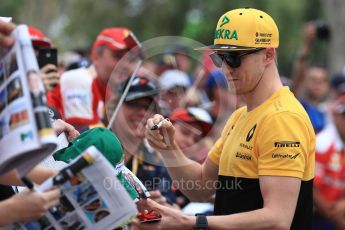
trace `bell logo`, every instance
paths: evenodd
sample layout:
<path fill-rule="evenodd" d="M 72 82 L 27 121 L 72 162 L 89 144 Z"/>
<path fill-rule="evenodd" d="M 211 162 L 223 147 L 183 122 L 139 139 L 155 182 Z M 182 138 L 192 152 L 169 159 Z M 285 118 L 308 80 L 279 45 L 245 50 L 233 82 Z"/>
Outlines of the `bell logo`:
<path fill-rule="evenodd" d="M 226 16 L 224 16 L 221 23 L 220 27 L 221 27 L 226 24 L 230 22 L 230 19 Z"/>

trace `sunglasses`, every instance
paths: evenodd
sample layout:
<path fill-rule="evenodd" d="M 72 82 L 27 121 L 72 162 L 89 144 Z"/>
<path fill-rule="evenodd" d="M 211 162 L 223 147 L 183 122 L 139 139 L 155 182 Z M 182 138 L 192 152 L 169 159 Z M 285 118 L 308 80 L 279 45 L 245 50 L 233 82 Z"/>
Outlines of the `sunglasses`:
<path fill-rule="evenodd" d="M 210 58 L 211 58 L 213 62 L 216 67 L 221 68 L 223 62 L 226 62 L 227 65 L 233 68 L 237 68 L 240 67 L 241 63 L 241 57 L 251 54 L 256 53 L 264 49 L 265 48 L 258 48 L 253 50 L 242 52 L 236 52 L 220 53 L 214 52 L 210 54 Z"/>

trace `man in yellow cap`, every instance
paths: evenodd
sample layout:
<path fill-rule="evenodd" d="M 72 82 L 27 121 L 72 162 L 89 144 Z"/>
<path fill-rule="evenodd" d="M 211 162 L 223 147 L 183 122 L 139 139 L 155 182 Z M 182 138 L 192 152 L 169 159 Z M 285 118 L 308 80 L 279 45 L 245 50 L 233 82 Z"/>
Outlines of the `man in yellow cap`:
<path fill-rule="evenodd" d="M 219 19 L 215 33 L 214 45 L 202 49 L 213 50 L 212 58 L 217 66 L 221 67 L 229 82 L 230 87 L 246 102 L 246 106 L 242 107 L 235 111 L 229 119 L 220 137 L 211 150 L 205 163 L 201 165 L 186 158 L 174 142 L 174 128 L 170 121 L 164 120 L 160 129 L 151 131 L 152 126 L 163 120 L 162 115 L 156 115 L 147 121 L 146 135 L 149 142 L 156 150 L 160 152 L 172 178 L 179 182 L 179 189 L 192 200 L 207 201 L 216 193 L 214 216 L 197 215 L 196 217 L 186 216 L 178 211 L 163 207 L 150 200 L 146 202 L 147 208 L 159 211 L 162 215 L 161 222 L 149 224 L 134 222 L 132 226 L 142 229 L 295 229 L 311 229 L 313 177 L 314 179 L 315 135 L 309 119 L 304 109 L 287 87 L 283 87 L 279 77 L 276 61 L 279 42 L 279 33 L 276 25 L 272 18 L 264 12 L 249 8 L 242 8 L 227 12 Z"/>

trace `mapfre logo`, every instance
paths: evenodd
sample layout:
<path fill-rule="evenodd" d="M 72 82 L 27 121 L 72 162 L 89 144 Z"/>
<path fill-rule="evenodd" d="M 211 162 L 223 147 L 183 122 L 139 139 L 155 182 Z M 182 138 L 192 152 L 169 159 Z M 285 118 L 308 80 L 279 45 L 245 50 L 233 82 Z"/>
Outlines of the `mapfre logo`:
<path fill-rule="evenodd" d="M 283 141 L 279 142 L 275 142 L 274 145 L 274 146 L 278 148 L 282 148 L 287 147 L 287 148 L 296 147 L 300 147 L 300 142 L 292 141 Z"/>

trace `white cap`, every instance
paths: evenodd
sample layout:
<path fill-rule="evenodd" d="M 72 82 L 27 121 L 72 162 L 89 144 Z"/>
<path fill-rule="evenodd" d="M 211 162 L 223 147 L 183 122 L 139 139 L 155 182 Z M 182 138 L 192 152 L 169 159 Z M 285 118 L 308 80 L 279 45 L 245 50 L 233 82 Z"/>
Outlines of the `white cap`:
<path fill-rule="evenodd" d="M 213 123 L 212 119 L 209 113 L 205 110 L 201 108 L 195 107 L 190 107 L 186 110 L 190 113 L 200 121 L 210 124 L 214 124 Z"/>
<path fill-rule="evenodd" d="M 0 20 L 8 23 L 12 21 L 12 17 L 0 17 Z"/>
<path fill-rule="evenodd" d="M 190 86 L 190 82 L 188 76 L 185 72 L 178 70 L 167 70 L 160 76 L 159 81 L 159 86 L 161 90 L 167 90 L 171 89 L 175 87 L 182 87 L 186 88 Z"/>

